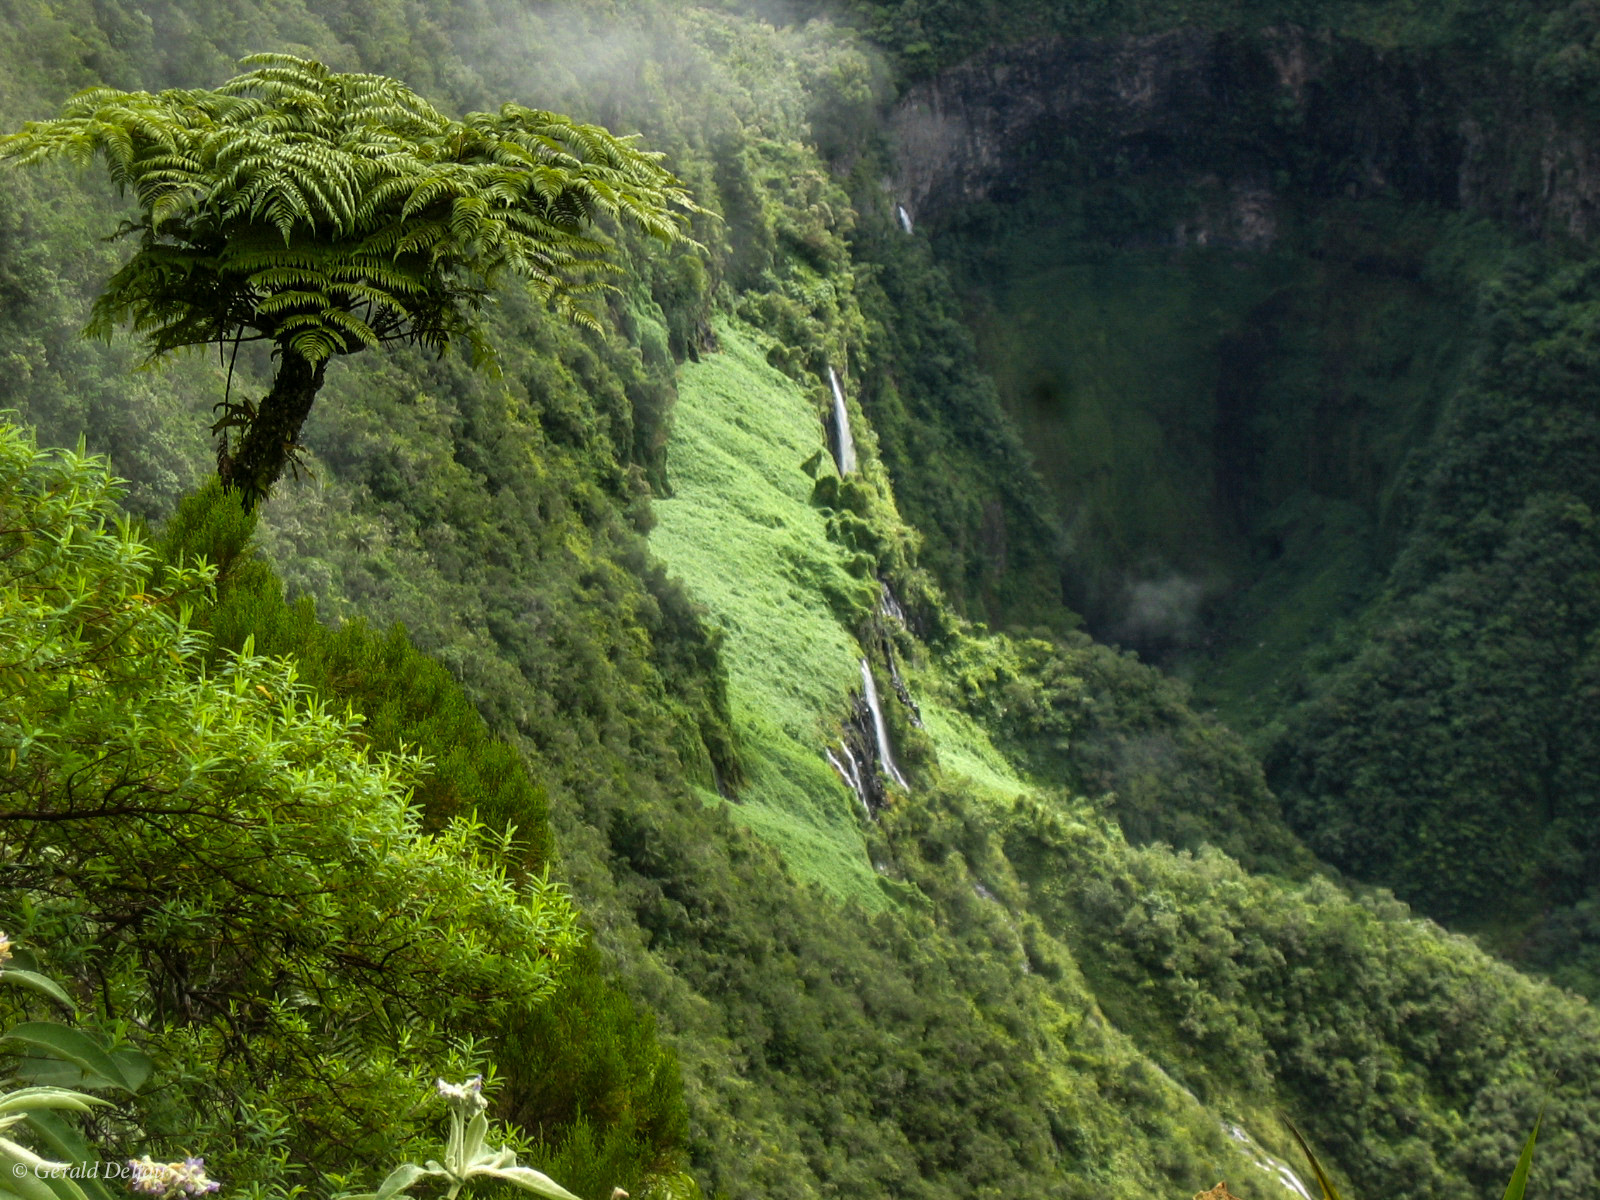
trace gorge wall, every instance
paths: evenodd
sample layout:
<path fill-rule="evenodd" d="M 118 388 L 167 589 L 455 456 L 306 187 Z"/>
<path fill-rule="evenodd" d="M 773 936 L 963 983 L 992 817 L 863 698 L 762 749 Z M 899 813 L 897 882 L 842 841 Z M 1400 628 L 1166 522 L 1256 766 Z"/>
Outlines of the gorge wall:
<path fill-rule="evenodd" d="M 990 50 L 908 88 L 891 116 L 898 155 L 889 188 L 956 282 L 983 362 L 1060 512 L 1062 594 L 1093 631 L 1183 674 L 1225 720 L 1254 737 L 1291 823 L 1321 856 L 1591 993 L 1600 856 L 1590 837 L 1595 779 L 1580 681 L 1595 622 L 1583 580 L 1596 556 L 1591 418 L 1593 269 L 1587 262 L 1600 200 L 1594 121 L 1549 67 L 1578 55 L 1526 35 L 1491 52 L 1462 40 L 1392 47 L 1280 25 L 1251 32 L 1187 29 L 1123 39 L 1043 39 Z"/>
<path fill-rule="evenodd" d="M 1288 26 L 1249 33 L 1193 29 L 1115 40 L 1050 38 L 992 49 L 907 90 L 890 120 L 899 150 L 895 190 L 915 220 L 934 221 L 973 201 L 1015 198 L 1060 157 L 1093 156 L 1102 174 L 1165 174 L 1203 192 L 1206 203 L 1172 231 L 1173 241 L 1261 247 L 1274 240 L 1274 205 L 1286 194 L 1398 198 L 1472 210 L 1541 236 L 1593 237 L 1600 219 L 1600 148 L 1587 122 L 1557 115 L 1482 63 L 1416 49 L 1386 50 L 1343 37 Z"/>

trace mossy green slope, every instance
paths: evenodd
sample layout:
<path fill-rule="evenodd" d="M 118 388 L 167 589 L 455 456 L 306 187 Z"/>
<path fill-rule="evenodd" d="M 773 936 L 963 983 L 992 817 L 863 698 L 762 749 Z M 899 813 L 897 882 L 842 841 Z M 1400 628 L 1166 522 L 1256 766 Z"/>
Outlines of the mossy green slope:
<path fill-rule="evenodd" d="M 859 685 L 858 650 L 836 609 L 869 604 L 873 585 L 849 573 L 850 555 L 827 538 L 825 518 L 809 501 L 813 480 L 804 467 L 827 459 L 827 445 L 813 403 L 795 383 L 767 365 L 751 331 L 727 324 L 719 331 L 724 351 L 683 367 L 668 465 L 671 497 L 657 502 L 652 547 L 707 608 L 726 639 L 730 700 L 747 781 L 734 813 L 781 850 L 798 876 L 823 884 L 837 896 L 877 906 L 883 898 L 866 858 L 858 805 L 823 756 Z"/>
<path fill-rule="evenodd" d="M 718 328 L 722 351 L 683 366 L 668 459 L 669 496 L 654 504 L 658 522 L 650 543 L 721 630 L 745 783 L 732 812 L 780 849 L 799 878 L 825 885 L 834 895 L 879 907 L 884 894 L 869 863 L 860 805 L 825 759 L 861 686 L 861 647 L 851 630 L 877 600 L 877 585 L 857 555 L 830 538 L 826 513 L 811 502 L 815 474 L 835 472 L 814 398 L 764 360 L 759 332 L 729 322 Z M 1005 802 L 1030 789 L 978 722 L 945 701 L 941 671 L 930 662 L 913 678 L 940 777 Z M 878 465 L 867 462 L 862 472 L 877 475 Z"/>

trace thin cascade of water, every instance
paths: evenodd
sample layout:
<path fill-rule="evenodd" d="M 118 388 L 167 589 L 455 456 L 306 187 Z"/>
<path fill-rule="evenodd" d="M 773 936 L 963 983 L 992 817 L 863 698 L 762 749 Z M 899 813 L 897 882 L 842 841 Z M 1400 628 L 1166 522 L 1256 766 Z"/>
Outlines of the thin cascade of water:
<path fill-rule="evenodd" d="M 866 778 L 861 761 L 857 757 L 848 740 L 842 742 L 840 747 L 846 765 L 869 816 L 871 815 L 870 794 L 867 787 Z"/>
<path fill-rule="evenodd" d="M 828 372 L 834 407 L 834 422 L 837 448 L 836 459 L 840 475 L 854 473 L 857 465 L 856 453 L 843 388 L 835 369 L 830 364 Z"/>
<path fill-rule="evenodd" d="M 873 816 L 858 764 L 848 745 L 842 745 L 843 761 L 830 749 L 825 749 L 825 756 L 857 798 L 869 820 Z"/>
<path fill-rule="evenodd" d="M 901 226 L 904 232 L 909 235 L 913 233 L 913 225 L 911 217 L 903 205 L 897 205 L 896 211 Z"/>
<path fill-rule="evenodd" d="M 891 676 L 891 681 L 897 695 L 902 704 L 908 711 L 909 719 L 913 727 L 920 729 L 924 728 L 920 713 L 920 708 L 913 698 L 898 668 L 897 661 L 892 648 L 885 638 L 885 649 Z"/>
<path fill-rule="evenodd" d="M 1223 1128 L 1230 1138 L 1239 1143 L 1253 1154 L 1256 1167 L 1275 1175 L 1284 1189 L 1297 1194 L 1305 1200 L 1312 1200 L 1312 1195 L 1304 1183 L 1290 1167 L 1262 1149 L 1247 1132 L 1237 1125 L 1229 1122 L 1223 1122 Z"/>
<path fill-rule="evenodd" d="M 873 720 L 874 732 L 881 765 L 888 776 L 903 789 L 909 791 L 909 785 L 899 770 L 893 759 L 886 726 L 873 676 L 867 660 L 863 658 L 860 663 L 865 698 Z"/>
<path fill-rule="evenodd" d="M 880 611 L 896 620 L 904 627 L 908 625 L 906 613 L 891 589 L 888 583 L 880 580 L 881 586 Z"/>

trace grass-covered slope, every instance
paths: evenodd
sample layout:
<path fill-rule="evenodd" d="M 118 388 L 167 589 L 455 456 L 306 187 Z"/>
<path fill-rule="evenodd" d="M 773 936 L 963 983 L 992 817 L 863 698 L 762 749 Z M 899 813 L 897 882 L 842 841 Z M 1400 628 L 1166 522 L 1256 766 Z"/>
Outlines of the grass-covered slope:
<path fill-rule="evenodd" d="M 718 332 L 722 350 L 683 368 L 667 460 L 668 497 L 657 502 L 651 546 L 709 610 L 729 665 L 729 698 L 746 783 L 738 791 L 737 815 L 781 851 L 798 876 L 824 884 L 834 895 L 876 907 L 883 899 L 864 854 L 859 809 L 822 754 L 848 710 L 849 694 L 860 687 L 857 649 L 840 617 L 876 602 L 876 582 L 851 574 L 849 552 L 828 539 L 824 515 L 809 502 L 816 470 L 832 470 L 822 428 L 809 399 L 793 382 L 769 366 L 747 330 L 726 325 Z"/>
<path fill-rule="evenodd" d="M 1130 847 L 1107 813 L 1144 832 L 1182 827 L 1158 812 L 1163 796 L 1205 816 L 1189 827 L 1194 846 L 1226 828 L 1251 857 L 1304 867 L 1304 855 L 1261 836 L 1273 810 L 1258 771 L 1232 735 L 1191 715 L 1155 674 L 1080 637 L 1053 644 L 960 632 L 927 646 L 901 627 L 892 638 L 925 721 L 911 739 L 912 789 L 868 823 L 832 773 L 818 774 L 823 806 L 758 781 L 772 733 L 741 714 L 750 696 L 781 695 L 795 730 L 782 749 L 793 770 L 823 763 L 822 750 L 841 721 L 856 649 L 845 612 L 795 602 L 792 563 L 841 561 L 807 496 L 806 462 L 826 448 L 817 401 L 762 362 L 748 330 L 727 326 L 719 352 L 686 369 L 668 471 L 676 489 L 652 543 L 722 628 L 737 732 L 751 760 L 751 783 L 728 810 L 770 838 L 796 874 L 829 886 L 874 864 L 894 881 L 880 927 L 929 916 L 925 947 L 954 973 L 947 984 L 988 1011 L 1022 1016 L 1010 1054 L 1023 1054 L 1046 1087 L 1056 1153 L 1049 1167 L 1069 1190 L 1089 1181 L 1114 1195 L 1156 1170 L 1177 1177 L 1214 1172 L 1269 1196 L 1284 1187 L 1264 1151 L 1243 1155 L 1226 1130 L 1241 1125 L 1286 1158 L 1292 1151 L 1271 1115 L 1279 1108 L 1304 1115 L 1324 1149 L 1355 1181 L 1418 1197 L 1487 1185 L 1515 1159 L 1520 1130 L 1545 1096 L 1567 1125 L 1546 1139 L 1543 1158 L 1561 1195 L 1580 1196 L 1590 1183 L 1582 1143 L 1599 1097 L 1588 1057 L 1595 1015 L 1585 1003 L 1529 981 L 1387 900 L 1358 901 L 1322 879 L 1299 885 L 1247 873 L 1220 852 Z M 1110 781 L 1132 799 L 1093 805 L 1048 782 Z M 1000 1094 L 1012 1105 L 1031 1093 L 1015 1076 Z M 1035 1042 L 1022 1029 L 1058 1028 L 1061 1042 Z M 873 969 L 879 979 L 900 971 L 898 950 Z M 1109 1077 L 1129 1081 L 1130 1093 L 1105 1090 Z M 796 676 L 831 682 L 797 691 Z M 854 836 L 828 837 L 842 817 Z"/>

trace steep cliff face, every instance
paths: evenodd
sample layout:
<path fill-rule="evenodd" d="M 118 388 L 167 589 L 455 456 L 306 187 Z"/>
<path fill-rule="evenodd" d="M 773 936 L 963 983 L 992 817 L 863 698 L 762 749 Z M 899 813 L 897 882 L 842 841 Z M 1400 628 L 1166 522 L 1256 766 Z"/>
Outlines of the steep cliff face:
<path fill-rule="evenodd" d="M 1337 36 L 1284 27 L 1249 33 L 1185 30 L 1121 40 L 1047 39 L 993 49 L 908 90 L 890 121 L 898 144 L 897 196 L 916 220 L 936 220 L 973 201 L 1013 199 L 1061 158 L 1093 157 L 1099 175 L 1162 176 L 1197 191 L 1193 212 L 1170 229 L 1172 242 L 1265 247 L 1276 237 L 1275 206 L 1288 194 L 1402 199 L 1460 208 L 1507 221 L 1532 234 L 1591 238 L 1600 228 L 1600 142 L 1585 120 L 1555 117 L 1507 75 L 1441 51 L 1382 49 Z"/>
<path fill-rule="evenodd" d="M 1600 233 L 1600 125 L 1550 65 L 1578 61 L 1594 36 L 1520 35 L 1498 47 L 1438 42 L 1395 49 L 1282 26 L 1253 32 L 1180 31 L 1123 40 L 1040 40 L 990 51 L 909 89 L 892 116 L 899 157 L 890 187 L 956 279 L 985 365 L 1055 499 L 1070 541 L 1062 556 L 1063 593 L 1095 632 L 1188 674 L 1204 700 L 1240 729 L 1254 730 L 1291 824 L 1329 861 L 1446 919 L 1461 922 L 1590 995 L 1600 992 L 1600 855 L 1590 835 L 1600 780 L 1589 688 L 1598 500 L 1593 483 L 1593 315 L 1600 291 L 1589 248 Z"/>
<path fill-rule="evenodd" d="M 1046 39 L 995 49 L 910 88 L 890 117 L 898 155 L 891 190 L 957 275 L 983 357 L 1057 502 L 1068 536 L 1062 592 L 1099 633 L 1154 653 L 1259 637 L 1254 618 L 1221 611 L 1270 574 L 1279 580 L 1273 603 L 1314 585 L 1318 625 L 1352 603 L 1396 543 L 1411 452 L 1434 425 L 1468 351 L 1459 331 L 1470 322 L 1484 244 L 1540 234 L 1588 234 L 1597 217 L 1593 141 L 1585 126 L 1520 108 L 1516 85 L 1479 61 L 1434 50 L 1382 49 L 1341 36 L 1284 27 L 1248 32 L 1190 29 L 1119 39 Z M 1461 233 L 1477 216 L 1504 217 L 1493 236 Z M 1335 542 L 1343 565 L 1333 583 L 1319 549 Z"/>

